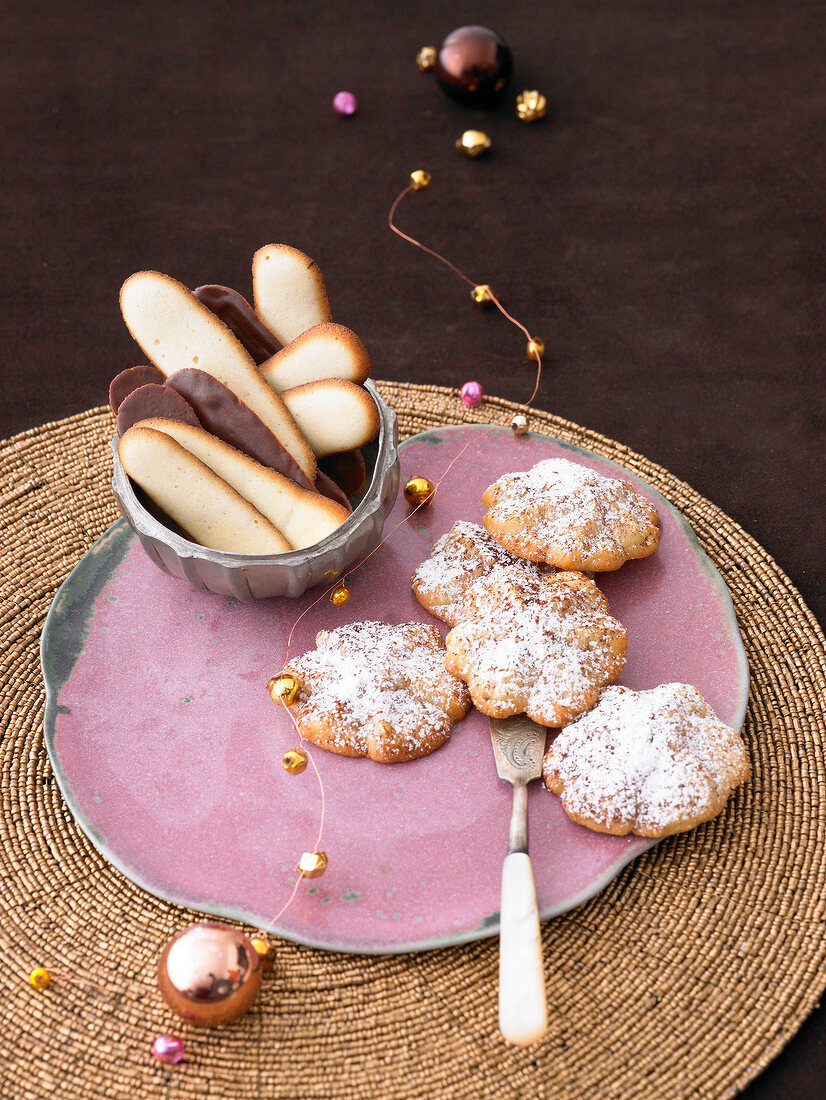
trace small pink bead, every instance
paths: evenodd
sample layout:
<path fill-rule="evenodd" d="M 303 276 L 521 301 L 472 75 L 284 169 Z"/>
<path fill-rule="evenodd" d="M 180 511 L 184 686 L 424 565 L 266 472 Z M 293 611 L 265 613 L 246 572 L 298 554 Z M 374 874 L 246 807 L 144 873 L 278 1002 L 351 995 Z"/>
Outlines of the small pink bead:
<path fill-rule="evenodd" d="M 484 398 L 484 390 L 480 383 L 476 381 L 469 381 L 464 384 L 460 391 L 460 397 L 462 402 L 468 407 L 472 408 L 481 404 Z"/>
<path fill-rule="evenodd" d="M 163 1034 L 156 1037 L 152 1045 L 152 1053 L 159 1062 L 170 1065 L 176 1065 L 184 1059 L 184 1045 L 181 1039 L 171 1034 Z"/>
<path fill-rule="evenodd" d="M 345 91 L 340 91 L 335 96 L 333 100 L 333 108 L 339 115 L 346 116 L 352 115 L 356 112 L 358 104 L 356 98 L 351 92 Z"/>

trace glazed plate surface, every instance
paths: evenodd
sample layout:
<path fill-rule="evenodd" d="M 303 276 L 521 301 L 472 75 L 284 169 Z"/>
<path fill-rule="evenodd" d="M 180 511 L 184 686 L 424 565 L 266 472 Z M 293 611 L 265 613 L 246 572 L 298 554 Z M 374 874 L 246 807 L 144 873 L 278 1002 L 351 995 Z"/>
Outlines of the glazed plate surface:
<path fill-rule="evenodd" d="M 662 535 L 657 554 L 596 578 L 614 614 L 629 630 L 628 662 L 619 682 L 638 689 L 681 680 L 699 687 L 722 720 L 740 730 L 748 697 L 748 670 L 728 591 L 685 520 L 655 490 L 607 460 L 545 436 L 514 437 L 509 429 L 468 426 L 427 431 L 401 445 L 401 478 L 421 474 L 435 481 L 452 465 L 433 503 L 396 528 L 409 511 L 401 495 L 383 530 L 387 541 L 349 580 L 350 601 L 338 608 L 317 588 L 298 598 L 247 603 L 194 591 L 187 582 L 164 575 L 149 561 L 124 519 L 115 523 L 83 558 L 56 595 L 42 635 L 42 662 L 47 691 L 45 735 L 54 770 L 72 813 L 99 851 L 128 877 L 154 895 L 208 913 L 266 927 L 292 892 L 298 856 L 315 845 L 321 813 L 320 789 L 311 766 L 300 777 L 284 773 L 279 759 L 298 742 L 290 717 L 271 702 L 265 684 L 286 662 L 288 635 L 296 622 L 289 655 L 313 648 L 316 631 L 366 619 L 435 622 L 413 599 L 408 577 L 457 518 L 481 522 L 481 493 L 497 476 L 558 455 L 632 482 L 659 507 Z M 487 718 L 474 710 L 454 731 L 449 743 L 429 758 L 394 766 L 340 757 L 310 747 L 324 783 L 326 810 L 322 846 L 330 861 L 324 877 L 302 883 L 294 901 L 272 929 L 277 934 L 314 947 L 365 953 L 404 952 L 457 943 L 497 933 L 501 866 L 506 847 L 512 789 L 496 776 Z M 597 892 L 652 841 L 598 835 L 568 821 L 556 797 L 534 782 L 530 794 L 531 849 L 541 915 L 547 917 L 572 908 Z"/>

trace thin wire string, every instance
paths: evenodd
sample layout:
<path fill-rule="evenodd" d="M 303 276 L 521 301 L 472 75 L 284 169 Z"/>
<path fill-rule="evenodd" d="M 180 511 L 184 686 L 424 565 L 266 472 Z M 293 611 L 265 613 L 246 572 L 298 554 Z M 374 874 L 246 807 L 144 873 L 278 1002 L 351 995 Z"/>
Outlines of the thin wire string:
<path fill-rule="evenodd" d="M 421 507 L 429 505 L 453 467 L 472 444 L 479 442 L 475 439 L 465 444 L 451 461 L 435 483 L 431 497 L 415 506 L 355 565 L 347 570 L 347 576 L 357 573 L 385 544 L 403 526 L 409 523 Z M 395 221 L 396 211 L 405 197 L 416 189 L 409 184 L 400 193 L 391 205 L 387 220 L 389 229 L 400 238 L 441 262 L 472 288 L 480 284 L 472 279 L 443 255 L 400 229 Z M 305 608 L 292 624 L 286 643 L 282 670 L 288 671 L 292 642 L 296 629 L 309 612 L 339 587 L 340 581 L 336 580 Z M 318 853 L 322 841 L 326 808 L 326 799 L 323 781 L 313 755 L 309 750 L 304 749 L 315 773 L 319 788 L 321 803 L 320 823 L 314 851 Z M 524 334 L 528 342 L 534 342 L 534 338 L 526 327 L 503 306 L 494 292 L 489 287 L 488 292 L 491 300 L 501 314 Z M 300 870 L 287 902 L 270 921 L 263 931 L 268 932 L 293 903 L 304 875 Z M 542 356 L 535 346 L 536 371 L 533 389 L 525 406 L 531 406 L 539 389 L 542 371 Z M 307 742 L 290 707 L 281 699 L 280 704 L 287 712 L 302 744 Z M 491 426 L 483 436 L 490 434 L 496 426 Z"/>

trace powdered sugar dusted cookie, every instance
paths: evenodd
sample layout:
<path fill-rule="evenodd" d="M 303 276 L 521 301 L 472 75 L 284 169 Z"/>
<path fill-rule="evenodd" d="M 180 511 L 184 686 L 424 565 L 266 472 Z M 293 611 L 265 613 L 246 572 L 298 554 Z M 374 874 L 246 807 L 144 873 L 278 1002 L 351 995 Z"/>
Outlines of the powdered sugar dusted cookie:
<path fill-rule="evenodd" d="M 414 623 L 396 625 L 369 621 L 354 623 L 332 631 L 321 631 L 316 638 L 316 649 L 293 659 L 285 670 L 295 676 L 302 687 L 292 710 L 301 735 L 320 747 L 345 756 L 368 757 L 382 763 L 396 763 L 428 755 L 448 740 L 454 722 L 467 715 L 471 703 L 464 683 L 445 672 L 442 637 L 438 627 Z"/>
<path fill-rule="evenodd" d="M 489 511 L 483 520 L 484 527 L 498 543 L 519 557 L 555 565 L 561 569 L 604 571 L 617 569 L 628 559 L 646 557 L 656 550 L 659 540 L 658 516 L 655 507 L 627 482 L 604 476 L 576 463 L 563 459 L 547 459 L 524 472 L 506 474 L 485 491 L 481 500 Z"/>
<path fill-rule="evenodd" d="M 318 266 L 312 259 L 296 248 L 283 244 L 270 244 L 259 249 L 253 257 L 252 268 L 254 300 L 256 313 L 284 347 L 312 326 L 331 321 L 331 315 L 324 282 Z"/>
<path fill-rule="evenodd" d="M 596 706 L 564 729 L 557 737 L 545 756 L 544 775 L 548 788 L 560 795 L 565 811 L 576 822 L 603 833 L 660 837 L 684 831 L 718 815 L 734 789 L 750 776 L 747 752 L 739 735 L 720 721 L 699 692 L 687 684 L 671 683 L 644 692 L 616 686 L 606 688 Z"/>
<path fill-rule="evenodd" d="M 595 703 L 603 687 L 617 679 L 623 669 L 627 644 L 626 629 L 609 615 L 608 603 L 592 581 L 578 573 L 559 573 L 546 576 L 531 574 L 519 566 L 509 566 L 473 582 L 464 594 L 460 621 L 447 635 L 445 668 L 466 681 L 474 704 L 485 714 L 499 718 L 524 713 L 539 724 L 551 727 L 563 726 Z"/>
<path fill-rule="evenodd" d="M 541 567 L 519 559 L 497 544 L 480 525 L 458 520 L 434 545 L 430 555 L 416 570 L 411 577 L 411 586 L 418 602 L 434 615 L 452 627 L 459 621 L 464 593 L 474 581 L 497 570 L 517 565 L 536 576 L 540 575 Z"/>

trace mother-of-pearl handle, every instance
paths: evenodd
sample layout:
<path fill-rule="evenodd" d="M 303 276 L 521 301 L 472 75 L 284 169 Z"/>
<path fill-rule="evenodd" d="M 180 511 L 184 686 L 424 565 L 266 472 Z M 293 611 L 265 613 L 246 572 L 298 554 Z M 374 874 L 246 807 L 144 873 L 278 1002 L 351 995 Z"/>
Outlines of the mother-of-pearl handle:
<path fill-rule="evenodd" d="M 534 880 L 529 854 L 522 852 L 512 852 L 506 858 L 503 866 L 500 916 L 499 1021 L 501 1032 L 507 1041 L 520 1046 L 528 1046 L 542 1037 L 547 1030 L 547 1010 L 541 938 Z"/>

